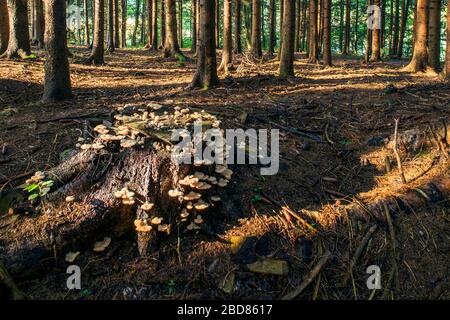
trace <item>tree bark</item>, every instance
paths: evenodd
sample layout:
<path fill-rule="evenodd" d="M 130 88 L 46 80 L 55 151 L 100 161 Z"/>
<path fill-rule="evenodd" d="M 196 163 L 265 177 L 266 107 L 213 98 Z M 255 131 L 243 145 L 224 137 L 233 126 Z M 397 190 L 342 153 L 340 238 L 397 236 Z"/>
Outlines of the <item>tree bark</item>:
<path fill-rule="evenodd" d="M 344 0 L 340 0 L 339 5 L 339 16 L 340 14 L 339 23 L 339 47 L 342 54 L 344 51 L 344 23 L 345 11 Z"/>
<path fill-rule="evenodd" d="M 349 54 L 350 44 L 350 18 L 351 8 L 351 4 L 350 0 L 346 0 L 345 20 L 344 40 L 344 44 L 342 53 L 343 55 L 347 55 Z"/>
<path fill-rule="evenodd" d="M 215 9 L 215 34 L 216 44 L 216 48 L 219 48 L 220 46 L 220 1 L 218 0 L 216 0 Z"/>
<path fill-rule="evenodd" d="M 323 58 L 324 66 L 332 67 L 331 40 L 331 0 L 324 0 L 323 4 L 324 16 L 324 37 L 323 54 Z"/>
<path fill-rule="evenodd" d="M 359 17 L 359 0 L 356 0 L 356 6 L 355 17 L 354 34 L 354 50 L 357 55 L 358 52 L 358 35 Z"/>
<path fill-rule="evenodd" d="M 59 101 L 72 97 L 68 56 L 66 22 L 66 2 L 59 0 L 45 0 L 45 6 L 46 10 L 45 19 L 45 42 L 46 56 L 44 70 L 45 68 L 45 75 L 43 101 Z"/>
<path fill-rule="evenodd" d="M 191 5 L 191 13 L 192 17 L 191 34 L 192 40 L 191 43 L 191 51 L 195 53 L 197 45 L 197 0 L 192 0 Z"/>
<path fill-rule="evenodd" d="M 221 65 L 219 66 L 219 70 L 223 70 L 227 75 L 232 68 L 232 0 L 224 0 L 224 6 L 223 15 L 224 19 L 223 38 L 223 48 Z"/>
<path fill-rule="evenodd" d="M 126 48 L 127 44 L 126 42 L 127 38 L 127 0 L 121 0 L 121 46 L 122 48 Z"/>
<path fill-rule="evenodd" d="M 450 1 L 448 2 L 447 13 L 447 19 L 446 38 L 446 50 L 445 61 L 443 70 L 443 74 L 446 79 L 450 79 L 450 13 Z"/>
<path fill-rule="evenodd" d="M 301 17 L 302 19 L 301 12 L 301 5 L 302 1 L 301 0 L 297 0 L 296 5 L 296 12 L 295 17 L 296 15 L 295 28 L 295 52 L 299 52 L 300 50 L 300 36 L 301 22 L 302 24 Z"/>
<path fill-rule="evenodd" d="M 160 13 L 160 44 L 159 48 L 162 49 L 164 49 L 165 45 L 166 35 L 166 8 L 165 3 L 166 5 L 166 0 L 161 0 Z"/>
<path fill-rule="evenodd" d="M 365 62 L 368 63 L 371 55 L 372 37 L 372 30 L 369 28 L 367 28 L 366 35 L 366 43 L 365 58 Z M 368 3 L 369 7 L 372 3 L 373 5 L 373 0 L 368 0 Z M 368 17 L 369 19 L 369 16 Z"/>
<path fill-rule="evenodd" d="M 269 35 L 268 52 L 269 54 L 273 54 L 276 43 L 276 34 L 275 30 L 276 22 L 276 17 L 275 0 L 270 0 L 269 5 Z"/>
<path fill-rule="evenodd" d="M 44 13 L 43 0 L 36 0 L 34 1 L 35 11 L 35 23 L 36 45 L 40 48 L 44 48 L 44 34 L 45 24 Z"/>
<path fill-rule="evenodd" d="M 181 53 L 178 42 L 177 31 L 176 3 L 176 0 L 165 0 L 166 4 L 166 37 L 164 51 L 164 57 L 168 58 L 169 57 L 174 58 L 180 60 L 186 60 L 185 56 Z"/>
<path fill-rule="evenodd" d="M 137 44 L 137 35 L 139 23 L 140 11 L 141 4 L 140 0 L 136 0 L 135 22 L 132 36 L 132 40 L 131 42 L 132 46 L 136 46 Z"/>
<path fill-rule="evenodd" d="M 318 12 L 317 14 L 318 5 L 317 0 L 310 0 L 310 15 L 309 38 L 309 63 L 318 63 L 319 61 L 318 55 L 317 36 L 317 22 Z"/>
<path fill-rule="evenodd" d="M 90 45 L 90 38 L 89 23 L 88 4 L 88 0 L 84 0 L 84 9 L 85 35 L 85 44 L 88 48 Z"/>
<path fill-rule="evenodd" d="M 252 5 L 252 23 L 251 46 L 251 53 L 254 58 L 261 58 L 262 54 L 261 41 L 261 0 L 253 0 Z"/>
<path fill-rule="evenodd" d="M 178 32 L 179 40 L 178 40 L 180 48 L 183 48 L 183 0 L 178 0 Z"/>
<path fill-rule="evenodd" d="M 401 20 L 400 31 L 397 46 L 397 50 L 396 50 L 398 59 L 399 58 L 401 58 L 403 54 L 403 45 L 407 22 L 409 12 L 410 0 L 404 0 L 402 3 L 402 16 Z"/>
<path fill-rule="evenodd" d="M 281 0 L 284 1 L 284 13 L 282 31 L 281 35 L 282 47 L 280 54 L 279 77 L 281 78 L 285 78 L 290 76 L 294 76 L 294 58 L 295 26 L 295 0 Z"/>
<path fill-rule="evenodd" d="M 397 55 L 397 46 L 399 39 L 399 31 L 400 11 L 400 0 L 395 0 L 395 11 L 393 25 L 393 40 L 392 47 L 393 45 L 392 51 L 392 55 Z"/>
<path fill-rule="evenodd" d="M 428 33 L 429 31 L 428 40 L 428 64 L 431 69 L 437 73 L 440 68 L 440 40 L 441 31 L 440 33 L 441 25 L 440 21 L 441 9 L 441 0 L 429 0 L 429 20 Z"/>
<path fill-rule="evenodd" d="M 428 8 L 429 0 L 417 0 L 417 18 L 415 22 L 416 26 L 416 37 L 412 60 L 405 68 L 405 71 L 416 72 L 423 71 L 427 68 L 428 62 L 427 44 L 428 36 L 428 27 L 427 23 L 428 19 Z"/>
<path fill-rule="evenodd" d="M 113 9 L 114 4 L 114 0 L 108 0 L 108 30 L 107 45 L 107 49 L 109 52 L 113 52 L 115 48 L 114 41 L 114 7 Z"/>
<path fill-rule="evenodd" d="M 197 54 L 197 68 L 189 88 L 200 87 L 207 89 L 218 84 L 219 83 L 219 79 L 217 75 L 217 68 L 215 38 L 215 30 L 214 26 L 215 22 L 215 0 L 200 0 L 199 32 Z"/>
<path fill-rule="evenodd" d="M 307 29 L 308 23 L 307 14 L 308 8 L 308 4 L 306 0 L 304 0 L 302 3 L 302 23 L 301 42 L 301 47 L 302 51 L 306 51 L 307 49 L 307 41 L 308 27 Z"/>
<path fill-rule="evenodd" d="M 241 0 L 235 0 L 234 22 L 235 27 L 234 36 L 235 34 L 234 41 L 234 53 L 238 54 L 242 53 L 241 31 Z"/>
<path fill-rule="evenodd" d="M 145 46 L 146 49 L 152 49 L 153 28 L 153 0 L 148 0 L 147 5 L 147 42 Z"/>
<path fill-rule="evenodd" d="M 119 22 L 119 0 L 114 0 L 114 45 L 117 49 L 120 45 L 120 31 L 119 27 L 120 23 Z"/>
<path fill-rule="evenodd" d="M 156 0 L 152 0 L 153 4 L 152 9 L 152 42 L 150 48 L 153 50 L 157 50 L 158 48 L 158 1 Z"/>
<path fill-rule="evenodd" d="M 7 0 L 0 0 L 0 55 L 4 53 L 7 49 L 9 40 L 9 22 L 8 11 Z"/>
<path fill-rule="evenodd" d="M 94 26 L 93 45 L 91 55 L 86 61 L 87 64 L 92 63 L 96 65 L 104 64 L 104 15 L 105 11 L 104 6 L 104 0 L 95 0 Z"/>
<path fill-rule="evenodd" d="M 22 59 L 31 53 L 28 26 L 27 0 L 8 0 L 9 29 L 10 27 L 8 46 L 6 50 L 1 56 L 9 59 L 21 57 Z"/>
<path fill-rule="evenodd" d="M 381 27 L 378 22 L 378 12 L 374 12 L 374 18 L 375 24 L 373 29 L 372 30 L 372 53 L 369 61 L 376 62 L 381 60 L 380 44 L 381 40 L 381 31 L 380 27 Z M 374 0 L 374 5 L 378 7 L 379 9 L 380 5 L 380 0 Z"/>
<path fill-rule="evenodd" d="M 279 30 L 280 38 L 278 51 L 277 54 L 277 59 L 279 62 L 281 55 L 282 45 L 282 41 L 281 41 L 283 25 L 284 13 L 284 1 L 282 0 L 280 0 L 280 13 Z"/>

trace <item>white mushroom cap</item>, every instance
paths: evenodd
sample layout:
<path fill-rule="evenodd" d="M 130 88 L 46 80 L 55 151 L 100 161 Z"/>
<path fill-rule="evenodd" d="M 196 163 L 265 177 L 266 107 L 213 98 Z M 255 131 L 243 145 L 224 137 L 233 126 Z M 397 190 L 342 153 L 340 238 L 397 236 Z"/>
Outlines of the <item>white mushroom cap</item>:
<path fill-rule="evenodd" d="M 207 203 L 201 200 L 198 201 L 198 202 L 194 204 L 194 206 L 196 210 L 201 211 L 207 209 L 210 205 Z"/>
<path fill-rule="evenodd" d="M 201 194 L 194 192 L 191 191 L 191 192 L 184 196 L 184 200 L 189 201 L 196 200 L 201 198 Z"/>
<path fill-rule="evenodd" d="M 189 216 L 189 213 L 186 208 L 183 208 L 180 214 L 181 218 L 185 219 L 186 218 Z"/>
<path fill-rule="evenodd" d="M 82 144 L 80 147 L 81 150 L 87 150 L 91 148 L 91 144 Z"/>
<path fill-rule="evenodd" d="M 150 232 L 152 229 L 153 228 L 144 221 L 139 219 L 136 219 L 134 222 L 135 227 L 136 231 L 141 232 Z"/>
<path fill-rule="evenodd" d="M 203 222 L 202 216 L 201 215 L 197 215 L 196 219 L 194 219 L 194 222 L 197 224 L 202 224 Z"/>
<path fill-rule="evenodd" d="M 186 206 L 186 209 L 190 210 L 193 209 L 193 203 L 190 201 L 189 201 Z"/>
<path fill-rule="evenodd" d="M 194 173 L 194 177 L 200 180 L 205 179 L 203 178 L 207 175 L 203 174 L 205 173 L 199 172 L 198 171 Z"/>
<path fill-rule="evenodd" d="M 166 232 L 169 233 L 170 231 L 170 225 L 168 224 L 161 224 L 159 225 L 158 226 L 158 231 L 162 232 Z"/>
<path fill-rule="evenodd" d="M 224 172 L 226 171 L 224 170 L 228 169 L 223 165 L 217 165 L 215 169 L 215 172 L 220 174 Z"/>
<path fill-rule="evenodd" d="M 136 140 L 124 139 L 123 141 L 122 139 L 120 143 L 121 147 L 126 148 L 130 148 L 136 145 L 137 143 L 137 141 Z"/>
<path fill-rule="evenodd" d="M 202 190 L 207 190 L 213 187 L 210 184 L 201 182 L 202 183 L 199 183 L 196 187 L 197 189 Z"/>
<path fill-rule="evenodd" d="M 152 224 L 157 225 L 161 224 L 163 220 L 163 218 L 161 217 L 154 217 L 151 221 Z"/>
<path fill-rule="evenodd" d="M 149 211 L 154 207 L 154 203 L 150 203 L 146 201 L 145 203 L 141 205 L 141 209 L 144 211 Z"/>
<path fill-rule="evenodd" d="M 211 196 L 211 200 L 215 202 L 218 202 L 222 199 L 218 196 Z"/>
<path fill-rule="evenodd" d="M 71 203 L 69 202 L 74 202 L 75 200 L 75 196 L 67 196 L 65 199 L 66 202 Z"/>
<path fill-rule="evenodd" d="M 168 195 L 171 197 L 176 197 L 183 196 L 183 192 L 179 190 L 175 189 L 176 190 L 169 190 Z"/>

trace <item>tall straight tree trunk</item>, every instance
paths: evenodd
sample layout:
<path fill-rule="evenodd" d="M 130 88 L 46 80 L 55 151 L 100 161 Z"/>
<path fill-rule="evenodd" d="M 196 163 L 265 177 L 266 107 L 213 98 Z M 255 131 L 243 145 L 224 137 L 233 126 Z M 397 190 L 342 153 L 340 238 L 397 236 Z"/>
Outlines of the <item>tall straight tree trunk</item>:
<path fill-rule="evenodd" d="M 302 19 L 301 12 L 301 0 L 297 0 L 296 3 L 296 13 L 295 32 L 295 51 L 298 52 L 300 51 L 300 36 L 301 22 L 302 24 L 301 17 Z"/>
<path fill-rule="evenodd" d="M 235 33 L 234 44 L 234 53 L 238 54 L 242 53 L 241 31 L 241 0 L 235 0 L 234 21 L 235 28 L 234 35 Z"/>
<path fill-rule="evenodd" d="M 323 0 L 324 22 L 323 29 L 324 27 L 324 38 L 323 53 L 323 57 L 324 65 L 327 66 L 332 66 L 331 42 L 331 0 Z"/>
<path fill-rule="evenodd" d="M 89 23 L 88 4 L 88 0 L 84 0 L 84 9 L 85 35 L 85 44 L 88 48 L 90 45 L 90 38 Z"/>
<path fill-rule="evenodd" d="M 322 51 L 323 37 L 323 0 L 318 0 L 318 28 L 317 26 L 318 34 L 318 48 L 319 56 Z"/>
<path fill-rule="evenodd" d="M 375 11 L 374 14 L 374 23 L 372 31 L 372 53 L 369 61 L 376 62 L 381 60 L 380 48 L 381 34 L 381 26 L 378 22 L 380 17 L 378 16 L 379 12 Z M 380 5 L 380 0 L 374 0 L 374 6 L 378 7 L 379 9 Z"/>
<path fill-rule="evenodd" d="M 253 0 L 252 4 L 252 22 L 251 45 L 251 53 L 254 58 L 261 58 L 262 54 L 261 41 L 261 0 Z"/>
<path fill-rule="evenodd" d="M 294 76 L 294 53 L 295 31 L 295 0 L 280 0 L 284 2 L 284 13 L 282 29 L 281 36 L 281 42 L 283 43 L 280 55 L 279 74 L 279 78 L 285 78 L 290 76 Z"/>
<path fill-rule="evenodd" d="M 108 26 L 107 45 L 107 49 L 109 52 L 113 52 L 115 48 L 114 47 L 114 10 L 113 6 L 114 0 L 108 0 Z"/>
<path fill-rule="evenodd" d="M 371 54 L 372 40 L 372 30 L 368 27 L 367 26 L 366 39 L 365 43 L 366 41 L 365 47 L 366 45 L 365 56 L 365 62 L 368 63 L 370 59 Z M 373 0 L 367 0 L 368 6 L 369 6 L 373 4 Z M 369 20 L 369 15 L 368 18 Z"/>
<path fill-rule="evenodd" d="M 448 81 L 450 78 L 450 1 L 448 1 L 447 14 L 447 19 L 446 38 L 446 50 L 445 61 L 443 71 L 443 75 Z"/>
<path fill-rule="evenodd" d="M 232 67 L 232 8 L 232 0 L 223 0 L 224 4 L 223 17 L 224 17 L 223 40 L 223 48 L 221 66 L 220 64 L 219 70 L 224 70 L 225 74 L 228 74 Z"/>
<path fill-rule="evenodd" d="M 9 22 L 8 13 L 7 0 L 0 0 L 0 55 L 4 53 L 7 49 L 9 40 Z"/>
<path fill-rule="evenodd" d="M 386 20 L 386 1 L 388 0 L 380 0 L 381 20 L 380 39 L 380 48 L 383 49 L 384 49 L 385 45 L 385 38 Z"/>
<path fill-rule="evenodd" d="M 127 0 L 121 0 L 121 47 L 124 48 L 127 46 L 126 39 L 127 41 Z"/>
<path fill-rule="evenodd" d="M 183 45 L 183 2 L 182 0 L 178 0 L 178 34 L 179 40 L 178 38 L 179 45 L 182 49 Z"/>
<path fill-rule="evenodd" d="M 199 20 L 199 32 L 197 54 L 197 68 L 189 88 L 200 87 L 206 89 L 208 89 L 219 83 L 219 79 L 217 75 L 217 68 L 215 38 L 215 0 L 199 0 L 199 13 L 200 11 Z"/>
<path fill-rule="evenodd" d="M 276 17 L 275 0 L 270 0 L 269 5 L 269 34 L 268 53 L 273 55 L 276 42 L 275 26 L 276 24 Z"/>
<path fill-rule="evenodd" d="M 403 54 L 403 46 L 404 38 L 406 30 L 408 16 L 409 12 L 410 0 L 403 0 L 402 3 L 402 16 L 401 20 L 400 31 L 397 46 L 397 57 L 401 58 Z"/>
<path fill-rule="evenodd" d="M 45 70 L 44 91 L 43 98 L 44 101 L 54 101 L 63 100 L 72 97 L 70 77 L 70 72 L 68 58 L 66 23 L 66 1 L 56 0 L 45 0 L 45 6 L 46 10 L 45 19 L 45 41 L 46 56 L 44 68 Z"/>
<path fill-rule="evenodd" d="M 302 3 L 302 22 L 301 41 L 302 42 L 301 45 L 302 51 L 306 51 L 307 47 L 307 40 L 308 27 L 307 29 L 308 23 L 307 15 L 308 9 L 307 11 L 308 5 L 307 0 L 303 0 Z"/>
<path fill-rule="evenodd" d="M 176 0 L 166 0 L 166 37 L 164 51 L 164 57 L 168 57 L 175 58 L 179 60 L 184 60 L 186 59 L 180 50 L 178 42 L 177 33 L 177 28 L 176 5 Z"/>
<path fill-rule="evenodd" d="M 317 13 L 318 5 L 317 0 L 310 0 L 310 16 L 309 39 L 309 62 L 312 63 L 318 63 L 319 61 L 318 55 L 317 34 L 318 34 L 317 29 L 317 23 L 318 11 Z"/>
<path fill-rule="evenodd" d="M 8 46 L 6 50 L 2 55 L 2 57 L 6 57 L 9 59 L 20 57 L 24 58 L 31 53 L 30 44 L 30 40 L 28 28 L 27 0 L 8 0 L 8 4 L 9 26 L 10 30 L 9 37 Z"/>
<path fill-rule="evenodd" d="M 406 71 L 415 72 L 424 71 L 427 67 L 428 57 L 427 48 L 428 28 L 427 24 L 428 18 L 428 10 L 429 0 L 417 0 L 417 18 L 415 22 L 416 26 L 416 36 L 413 54 L 411 61 L 404 69 Z"/>
<path fill-rule="evenodd" d="M 340 0 L 339 5 L 339 13 L 340 17 L 339 20 L 339 47 L 342 54 L 344 51 L 344 20 L 345 14 L 344 16 L 345 11 L 344 0 Z"/>
<path fill-rule="evenodd" d="M 389 47 L 389 55 L 393 55 L 393 30 L 394 12 L 394 0 L 390 0 L 390 13 L 388 37 Z"/>
<path fill-rule="evenodd" d="M 359 0 L 356 0 L 356 10 L 355 15 L 354 32 L 354 49 L 355 53 L 358 53 L 358 35 L 359 17 Z"/>
<path fill-rule="evenodd" d="M 34 2 L 35 10 L 34 8 L 35 14 L 35 30 L 36 38 L 35 38 L 37 46 L 40 48 L 44 48 L 44 32 L 45 26 L 44 11 L 43 0 L 35 0 Z"/>
<path fill-rule="evenodd" d="M 440 31 L 441 25 L 440 21 L 441 7 L 441 0 L 429 0 L 429 8 L 428 45 L 428 64 L 436 73 L 440 68 Z"/>
<path fill-rule="evenodd" d="M 277 59 L 279 62 L 281 55 L 282 45 L 282 41 L 281 41 L 283 25 L 284 13 L 284 0 L 280 0 L 280 13 L 279 30 L 280 38 L 278 51 L 277 55 Z"/>
<path fill-rule="evenodd" d="M 147 23 L 146 20 L 147 12 L 146 14 L 147 8 L 147 4 L 148 0 L 142 0 L 141 20 L 140 33 L 140 43 L 143 44 L 146 42 L 146 27 Z"/>
<path fill-rule="evenodd" d="M 192 38 L 191 45 L 191 51 L 195 53 L 197 45 L 197 0 L 192 0 L 191 7 L 192 20 L 192 24 L 191 28 L 192 30 L 191 34 Z"/>
<path fill-rule="evenodd" d="M 152 0 L 153 3 L 152 8 L 152 42 L 150 48 L 153 50 L 157 50 L 158 48 L 158 1 L 156 0 Z"/>
<path fill-rule="evenodd" d="M 215 34 L 216 48 L 219 48 L 220 44 L 220 7 L 219 0 L 216 0 L 215 7 Z"/>
<path fill-rule="evenodd" d="M 114 0 L 114 45 L 117 49 L 120 45 L 120 41 L 119 16 L 119 0 Z"/>
<path fill-rule="evenodd" d="M 136 0 L 135 22 L 132 36 L 132 40 L 131 42 L 132 46 L 136 46 L 137 44 L 137 35 L 139 23 L 140 11 L 141 4 L 140 0 Z"/>
<path fill-rule="evenodd" d="M 392 55 L 397 55 L 397 46 L 399 39 L 399 31 L 400 11 L 400 0 L 395 0 L 395 9 L 393 27 L 393 40 L 392 47 L 393 45 L 392 51 Z"/>
<path fill-rule="evenodd" d="M 350 20 L 351 6 L 351 2 L 350 0 L 346 0 L 345 13 L 345 21 L 344 40 L 344 45 L 342 53 L 343 55 L 347 55 L 349 54 L 350 42 Z"/>
<path fill-rule="evenodd" d="M 145 46 L 146 49 L 151 49 L 152 47 L 153 27 L 153 0 L 148 0 L 147 5 L 147 43 Z"/>
<path fill-rule="evenodd" d="M 166 0 L 161 0 L 160 13 L 160 48 L 163 49 L 164 49 L 165 45 L 166 35 L 166 8 L 165 3 L 166 5 Z"/>
<path fill-rule="evenodd" d="M 85 63 L 92 63 L 96 65 L 104 64 L 104 15 L 105 11 L 104 0 L 95 0 L 94 26 L 93 45 L 92 51 L 90 56 Z"/>

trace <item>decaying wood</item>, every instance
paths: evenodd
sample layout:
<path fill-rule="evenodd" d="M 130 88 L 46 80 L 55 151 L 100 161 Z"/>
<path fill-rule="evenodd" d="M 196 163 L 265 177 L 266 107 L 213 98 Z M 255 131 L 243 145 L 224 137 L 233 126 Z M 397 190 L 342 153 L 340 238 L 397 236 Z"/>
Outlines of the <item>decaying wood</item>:
<path fill-rule="evenodd" d="M 27 299 L 26 295 L 22 292 L 21 292 L 8 272 L 1 261 L 0 262 L 0 297 L 3 290 L 3 288 L 6 292 L 6 298 L 14 300 L 23 300 Z"/>
<path fill-rule="evenodd" d="M 281 298 L 283 300 L 291 300 L 293 299 L 303 292 L 306 288 L 317 276 L 328 261 L 332 256 L 331 251 L 327 250 L 314 267 L 306 276 L 305 278 L 298 288 L 290 292 Z"/>

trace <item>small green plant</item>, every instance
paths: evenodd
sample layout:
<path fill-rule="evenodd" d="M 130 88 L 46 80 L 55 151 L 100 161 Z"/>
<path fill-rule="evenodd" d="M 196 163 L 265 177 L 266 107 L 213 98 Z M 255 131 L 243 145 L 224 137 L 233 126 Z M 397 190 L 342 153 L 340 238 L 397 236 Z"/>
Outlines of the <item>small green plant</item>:
<path fill-rule="evenodd" d="M 54 183 L 54 180 L 45 180 L 45 175 L 42 171 L 37 171 L 31 178 L 26 180 L 25 184 L 22 185 L 21 188 L 29 193 L 28 200 L 32 200 L 39 197 L 43 198 L 47 195 Z"/>

